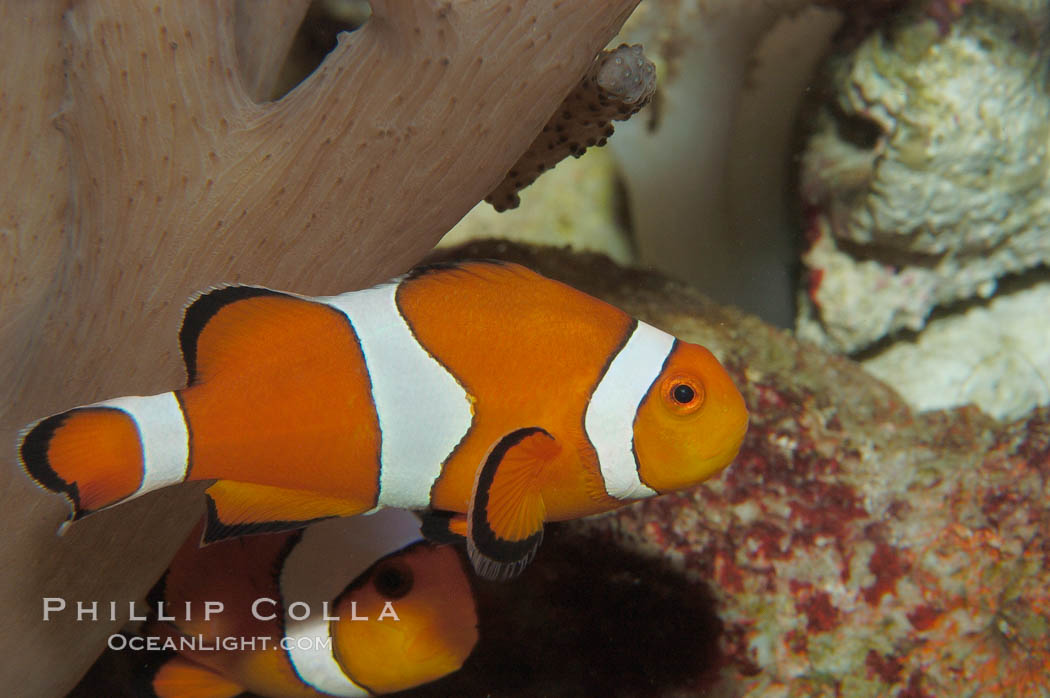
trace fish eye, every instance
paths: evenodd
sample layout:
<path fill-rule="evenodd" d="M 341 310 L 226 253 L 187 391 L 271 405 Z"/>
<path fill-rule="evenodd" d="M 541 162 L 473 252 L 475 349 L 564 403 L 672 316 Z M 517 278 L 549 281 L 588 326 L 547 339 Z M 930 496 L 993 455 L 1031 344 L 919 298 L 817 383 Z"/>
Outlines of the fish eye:
<path fill-rule="evenodd" d="M 373 576 L 373 584 L 377 592 L 384 597 L 391 599 L 395 599 L 403 597 L 411 591 L 414 583 L 412 572 L 407 566 L 392 563 L 388 563 L 378 568 Z"/>
<path fill-rule="evenodd" d="M 686 416 L 699 410 L 704 401 L 705 395 L 704 387 L 701 381 L 690 375 L 679 374 L 666 377 L 661 385 L 661 390 L 667 405 L 674 413 L 680 416 Z"/>
<path fill-rule="evenodd" d="M 693 400 L 695 396 L 695 392 L 692 387 L 683 383 L 676 385 L 672 390 L 672 396 L 679 404 L 687 404 Z"/>

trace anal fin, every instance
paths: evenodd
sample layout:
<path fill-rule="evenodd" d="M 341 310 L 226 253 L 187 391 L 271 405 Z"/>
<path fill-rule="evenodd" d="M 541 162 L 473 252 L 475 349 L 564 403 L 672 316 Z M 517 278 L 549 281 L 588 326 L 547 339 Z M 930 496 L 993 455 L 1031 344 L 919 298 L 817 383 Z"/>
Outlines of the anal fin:
<path fill-rule="evenodd" d="M 202 540 L 205 544 L 248 534 L 277 532 L 295 529 L 326 518 L 357 515 L 373 507 L 371 502 L 357 502 L 307 491 L 225 480 L 219 480 L 207 489 L 207 521 Z"/>
<path fill-rule="evenodd" d="M 246 691 L 243 687 L 207 668 L 180 656 L 174 656 L 158 669 L 153 679 L 152 687 L 158 698 L 232 698 Z"/>
<path fill-rule="evenodd" d="M 518 575 L 534 556 L 542 540 L 546 511 L 541 492 L 546 466 L 554 462 L 562 448 L 549 433 L 537 426 L 514 431 L 501 439 L 491 451 L 478 473 L 467 515 L 467 551 L 475 570 L 480 576 L 490 579 L 508 579 Z"/>

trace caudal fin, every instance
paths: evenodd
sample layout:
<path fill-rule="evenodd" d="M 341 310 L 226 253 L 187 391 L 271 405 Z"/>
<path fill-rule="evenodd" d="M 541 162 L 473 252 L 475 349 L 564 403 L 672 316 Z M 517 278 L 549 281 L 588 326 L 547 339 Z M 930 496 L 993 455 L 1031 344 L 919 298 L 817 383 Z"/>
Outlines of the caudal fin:
<path fill-rule="evenodd" d="M 22 438 L 19 450 L 22 465 L 27 474 L 43 488 L 67 496 L 72 507 L 70 522 L 124 500 L 185 479 L 188 460 L 188 434 L 177 399 L 173 393 L 147 397 L 129 397 L 75 409 L 43 419 L 28 430 Z"/>

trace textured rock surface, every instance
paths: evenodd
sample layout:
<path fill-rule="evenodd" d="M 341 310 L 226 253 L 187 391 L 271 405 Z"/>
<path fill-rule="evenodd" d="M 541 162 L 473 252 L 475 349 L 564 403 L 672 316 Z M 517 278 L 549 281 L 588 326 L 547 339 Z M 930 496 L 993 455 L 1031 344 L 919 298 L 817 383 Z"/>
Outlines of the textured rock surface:
<path fill-rule="evenodd" d="M 477 582 L 483 639 L 460 673 L 405 695 L 576 696 L 904 696 L 981 695 L 1046 696 L 1050 691 L 1050 509 L 1050 410 L 1003 427 L 972 408 L 917 416 L 888 388 L 847 359 L 831 356 L 735 310 L 716 305 L 689 288 L 652 274 L 619 268 L 602 257 L 488 241 L 443 255 L 513 259 L 614 303 L 648 321 L 710 347 L 734 374 L 751 408 L 752 425 L 740 457 L 724 474 L 687 494 L 660 497 L 600 518 L 551 527 L 537 558 L 520 578 L 507 584 Z M 99 668 L 91 680 L 112 681 L 114 673 Z M 132 670 L 147 658 L 131 658 Z"/>
<path fill-rule="evenodd" d="M 1046 91 L 1045 39 L 1034 20 L 1047 10 L 1047 2 L 1016 7 L 971 1 L 954 21 L 938 24 L 925 11 L 905 14 L 828 64 L 832 95 L 822 108 L 804 154 L 801 178 L 802 194 L 811 212 L 808 234 L 811 245 L 803 260 L 810 273 L 798 327 L 801 336 L 839 351 L 856 352 L 897 329 L 921 330 L 932 309 L 962 299 L 993 294 L 998 279 L 1050 261 L 1050 170 L 1046 153 L 1050 143 L 1050 98 Z"/>
<path fill-rule="evenodd" d="M 994 297 L 967 310 L 931 320 L 921 334 L 911 340 L 901 339 L 863 361 L 864 367 L 876 376 L 891 384 L 916 408 L 921 410 L 942 409 L 971 402 L 998 419 L 1017 419 L 1036 406 L 1050 404 L 1050 287 L 1049 283 L 1038 283 Z"/>

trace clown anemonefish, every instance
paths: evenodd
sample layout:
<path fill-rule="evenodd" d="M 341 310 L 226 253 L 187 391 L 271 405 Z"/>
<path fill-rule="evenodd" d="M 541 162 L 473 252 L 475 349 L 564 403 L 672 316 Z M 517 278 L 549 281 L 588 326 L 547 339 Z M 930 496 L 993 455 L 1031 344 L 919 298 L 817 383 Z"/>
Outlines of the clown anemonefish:
<path fill-rule="evenodd" d="M 422 541 L 419 518 L 408 512 L 388 509 L 374 516 L 326 521 L 300 531 L 252 536 L 198 548 L 199 532 L 185 543 L 151 596 L 151 605 L 166 617 L 148 622 L 143 633 L 182 650 L 160 666 L 152 680 L 153 691 L 162 698 L 231 697 L 248 690 L 261 696 L 362 696 L 395 692 L 430 682 L 458 670 L 472 651 L 478 638 L 476 607 L 465 567 L 455 549 Z M 207 620 L 205 603 L 213 610 Z"/>
<path fill-rule="evenodd" d="M 72 519 L 184 480 L 218 480 L 209 488 L 206 542 L 251 532 L 282 530 L 328 517 L 355 515 L 388 506 L 430 511 L 423 532 L 434 539 L 465 538 L 474 569 L 487 578 L 506 578 L 521 572 L 541 541 L 544 522 L 597 514 L 645 497 L 694 486 L 727 466 L 738 452 L 749 420 L 744 401 L 727 373 L 708 349 L 680 340 L 590 296 L 512 263 L 471 262 L 419 269 L 391 283 L 338 296 L 312 298 L 251 286 L 229 286 L 200 295 L 187 309 L 179 338 L 188 374 L 187 388 L 149 397 L 124 397 L 78 408 L 38 421 L 22 438 L 20 453 L 23 467 L 38 484 L 70 498 Z"/>

